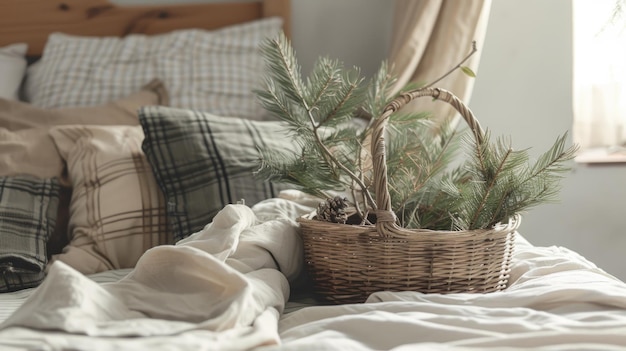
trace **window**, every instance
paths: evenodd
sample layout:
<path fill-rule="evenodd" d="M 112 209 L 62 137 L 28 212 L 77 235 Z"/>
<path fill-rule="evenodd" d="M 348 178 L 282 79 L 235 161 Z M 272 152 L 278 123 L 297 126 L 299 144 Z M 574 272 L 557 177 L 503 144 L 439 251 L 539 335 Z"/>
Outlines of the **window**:
<path fill-rule="evenodd" d="M 593 158 L 603 154 L 609 157 L 606 161 L 626 162 L 626 0 L 573 0 L 573 32 L 574 44 L 573 101 L 574 116 L 573 135 L 574 141 L 580 145 L 583 152 L 581 159 L 591 156 Z"/>

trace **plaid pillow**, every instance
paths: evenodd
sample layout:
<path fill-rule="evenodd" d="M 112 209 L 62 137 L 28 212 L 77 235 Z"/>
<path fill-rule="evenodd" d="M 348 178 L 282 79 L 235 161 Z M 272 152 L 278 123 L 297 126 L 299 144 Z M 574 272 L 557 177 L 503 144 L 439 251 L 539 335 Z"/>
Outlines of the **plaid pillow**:
<path fill-rule="evenodd" d="M 292 147 L 282 122 L 256 121 L 231 117 L 220 117 L 208 113 L 185 109 L 167 108 L 160 106 L 147 106 L 139 109 L 139 119 L 144 131 L 145 137 L 142 147 L 151 165 L 157 181 L 167 201 L 168 219 L 172 226 L 175 240 L 179 240 L 202 229 L 226 205 L 244 199 L 247 205 L 252 205 L 262 200 L 274 197 L 287 186 L 257 179 L 253 173 L 257 168 L 259 156 L 257 147 L 264 145 L 271 148 Z"/>
<path fill-rule="evenodd" d="M 162 82 L 158 80 L 154 80 L 140 90 L 122 98 L 103 105 L 86 107 L 47 109 L 37 108 L 27 103 L 0 98 L 0 176 L 22 174 L 30 174 L 42 178 L 61 177 L 64 165 L 52 139 L 48 134 L 50 127 L 79 124 L 84 125 L 139 125 L 136 111 L 140 106 L 149 105 L 167 105 L 168 95 Z"/>
<path fill-rule="evenodd" d="M 46 243 L 48 238 L 54 230 L 57 213 L 59 194 L 59 186 L 57 178 L 40 179 L 33 176 L 25 176 L 0 177 L 0 293 L 38 286 L 45 277 L 45 267 L 47 263 Z"/>
<path fill-rule="evenodd" d="M 66 161 L 73 189 L 70 205 L 69 229 L 71 241 L 61 254 L 53 256 L 53 260 L 61 260 L 84 274 L 89 274 L 111 269 L 132 268 L 143 253 L 154 246 L 173 243 L 171 233 L 167 224 L 164 198 L 155 180 L 150 166 L 141 148 L 143 133 L 140 126 L 91 126 L 76 125 L 55 127 L 50 133 L 61 155 Z"/>
<path fill-rule="evenodd" d="M 196 29 L 179 30 L 164 34 L 151 36 L 138 34 L 122 37 L 85 37 L 54 33 L 48 39 L 41 60 L 29 70 L 25 84 L 26 99 L 38 107 L 62 107 L 101 104 L 136 91 L 142 85 L 154 78 L 162 79 L 170 94 L 170 106 L 198 109 L 222 115 L 259 119 L 266 114 L 253 94 L 253 90 L 260 88 L 263 60 L 259 52 L 260 43 L 268 37 L 276 36 L 282 28 L 282 20 L 278 18 L 268 18 L 212 31 Z"/>

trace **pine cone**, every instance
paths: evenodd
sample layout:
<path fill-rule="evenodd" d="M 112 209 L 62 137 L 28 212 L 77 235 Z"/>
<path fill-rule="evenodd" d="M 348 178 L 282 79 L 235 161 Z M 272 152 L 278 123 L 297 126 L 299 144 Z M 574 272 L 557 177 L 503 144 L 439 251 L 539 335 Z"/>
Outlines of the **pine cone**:
<path fill-rule="evenodd" d="M 336 196 L 333 198 L 329 198 L 319 204 L 317 210 L 317 218 L 318 220 L 336 223 L 345 224 L 347 220 L 346 208 L 348 207 L 348 199 L 344 197 Z"/>

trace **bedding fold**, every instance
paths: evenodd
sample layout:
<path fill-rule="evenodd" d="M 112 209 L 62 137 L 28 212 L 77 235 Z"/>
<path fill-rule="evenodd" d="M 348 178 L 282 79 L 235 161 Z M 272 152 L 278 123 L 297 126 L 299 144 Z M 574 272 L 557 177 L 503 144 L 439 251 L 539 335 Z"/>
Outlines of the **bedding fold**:
<path fill-rule="evenodd" d="M 309 207 L 299 207 L 284 199 L 271 199 L 273 205 L 259 204 L 259 214 L 264 220 L 259 220 L 253 209 L 243 205 L 228 205 L 205 228 L 174 245 L 158 246 L 147 251 L 129 274 L 117 282 L 98 284 L 62 262 L 56 262 L 50 266 L 47 278 L 18 309 L 0 325 L 0 346 L 28 346 L 34 339 L 49 346 L 52 350 L 61 349 L 72 339 L 72 349 L 114 349 L 121 346 L 129 350 L 139 336 L 155 340 L 167 341 L 168 349 L 181 350 L 193 345 L 203 345 L 199 349 L 247 349 L 258 346 L 279 343 L 277 329 L 278 319 L 289 296 L 289 279 L 299 276 L 301 264 L 302 250 L 293 211 L 307 211 Z"/>
<path fill-rule="evenodd" d="M 626 284 L 600 269 L 594 264 L 575 252 L 563 247 L 536 247 L 531 245 L 520 235 L 517 240 L 509 287 L 503 291 L 485 294 L 423 294 L 416 292 L 379 292 L 372 294 L 364 304 L 304 308 L 284 316 L 278 324 L 282 343 L 280 347 L 268 347 L 263 351 L 278 350 L 421 350 L 607 350 L 623 349 L 626 344 Z"/>

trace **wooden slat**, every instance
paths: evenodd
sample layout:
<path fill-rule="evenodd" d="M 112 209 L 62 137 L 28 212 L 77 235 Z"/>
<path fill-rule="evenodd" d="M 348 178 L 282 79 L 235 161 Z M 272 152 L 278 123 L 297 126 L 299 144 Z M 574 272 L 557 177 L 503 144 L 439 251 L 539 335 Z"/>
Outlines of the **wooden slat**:
<path fill-rule="evenodd" d="M 49 34 L 57 31 L 75 35 L 96 36 L 122 36 L 132 33 L 157 34 L 185 28 L 200 28 L 209 30 L 271 16 L 281 16 L 285 22 L 285 31 L 289 34 L 290 22 L 290 0 L 265 0 L 256 2 L 191 4 L 177 5 L 116 6 L 105 0 L 65 0 L 61 1 L 41 0 L 0 0 L 0 46 L 21 42 L 29 43 L 28 56 L 40 56 Z"/>
<path fill-rule="evenodd" d="M 270 17 L 274 16 L 283 18 L 284 23 L 283 26 L 283 30 L 288 38 L 291 36 L 291 5 L 289 0 L 264 0 L 262 17 Z"/>

